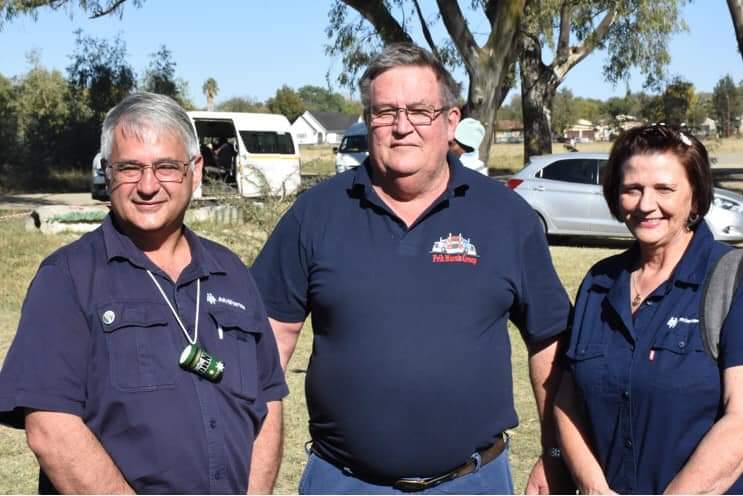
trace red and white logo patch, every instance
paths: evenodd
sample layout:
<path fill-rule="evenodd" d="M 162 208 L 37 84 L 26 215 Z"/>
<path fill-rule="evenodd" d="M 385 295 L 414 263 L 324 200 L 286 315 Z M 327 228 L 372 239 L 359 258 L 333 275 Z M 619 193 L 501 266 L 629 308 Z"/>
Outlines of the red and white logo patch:
<path fill-rule="evenodd" d="M 479 257 L 475 246 L 469 238 L 464 238 L 462 234 L 452 235 L 450 232 L 447 238 L 442 237 L 434 243 L 431 251 L 433 263 L 468 263 L 476 266 Z"/>

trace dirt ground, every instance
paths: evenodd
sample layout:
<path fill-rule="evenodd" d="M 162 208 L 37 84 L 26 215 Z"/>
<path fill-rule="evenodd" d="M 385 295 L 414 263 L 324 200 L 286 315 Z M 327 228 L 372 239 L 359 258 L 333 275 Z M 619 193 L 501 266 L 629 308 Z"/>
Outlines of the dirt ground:
<path fill-rule="evenodd" d="M 54 194 L 36 193 L 28 194 L 0 195 L 0 210 L 8 210 L 31 211 L 40 206 L 53 205 L 87 206 L 94 205 L 104 205 L 107 203 L 96 200 L 93 200 L 90 193 L 60 193 Z"/>

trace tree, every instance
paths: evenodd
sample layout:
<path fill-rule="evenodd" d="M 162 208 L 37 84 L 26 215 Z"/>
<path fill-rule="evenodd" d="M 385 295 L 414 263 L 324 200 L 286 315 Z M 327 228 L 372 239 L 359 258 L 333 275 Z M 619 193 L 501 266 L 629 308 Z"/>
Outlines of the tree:
<path fill-rule="evenodd" d="M 712 103 L 719 129 L 723 137 L 728 137 L 732 134 L 741 113 L 741 103 L 737 88 L 731 76 L 728 74 L 719 80 L 713 90 Z"/>
<path fill-rule="evenodd" d="M 99 146 L 99 142 L 101 125 L 107 112 L 135 89 L 136 77 L 132 68 L 126 60 L 126 44 L 117 36 L 112 42 L 83 35 L 82 30 L 77 30 L 75 50 L 70 57 L 72 63 L 67 69 L 67 77 L 70 87 L 68 106 L 71 110 L 66 142 L 67 150 L 67 158 L 79 164 L 89 162 Z"/>
<path fill-rule="evenodd" d="M 150 54 L 151 59 L 143 79 L 142 88 L 146 91 L 160 94 L 168 96 L 181 103 L 181 95 L 175 75 L 176 62 L 172 59 L 172 52 L 165 45 L 161 45 L 157 52 Z"/>
<path fill-rule="evenodd" d="M 18 126 L 16 112 L 14 106 L 16 100 L 15 89 L 11 80 L 0 75 L 0 167 L 14 160 L 18 150 L 17 133 L 18 135 Z"/>
<path fill-rule="evenodd" d="M 663 115 L 663 121 L 667 124 L 677 126 L 687 124 L 689 112 L 695 101 L 696 97 L 693 84 L 677 76 L 666 88 L 662 95 Z"/>
<path fill-rule="evenodd" d="M 214 78 L 209 78 L 202 84 L 202 93 L 206 96 L 207 102 L 207 111 L 214 111 L 214 99 L 219 92 L 219 88 L 217 83 Z"/>
<path fill-rule="evenodd" d="M 464 114 L 480 120 L 486 126 L 486 134 L 480 149 L 480 155 L 486 163 L 495 127 L 496 113 L 512 84 L 510 76 L 515 58 L 513 43 L 527 0 L 484 0 L 471 2 L 472 12 L 480 6 L 489 30 L 483 43 L 479 44 L 458 2 L 451 0 L 436 0 L 437 12 L 428 18 L 422 10 L 418 0 L 369 1 L 363 0 L 336 0 L 330 10 L 326 32 L 330 41 L 325 51 L 330 55 L 341 56 L 345 72 L 338 77 L 341 84 L 352 86 L 360 70 L 366 66 L 371 58 L 384 44 L 413 41 L 411 34 L 417 25 L 421 30 L 424 42 L 438 59 L 448 65 L 460 63 L 464 66 L 469 82 Z M 434 41 L 430 24 L 440 20 L 448 36 L 442 43 Z M 360 19 L 349 18 L 349 7 L 360 15 Z M 393 7 L 400 20 L 393 15 Z"/>
<path fill-rule="evenodd" d="M 242 112 L 265 113 L 269 113 L 268 107 L 261 102 L 248 97 L 233 97 L 221 103 L 216 107 L 218 111 L 229 112 Z"/>
<path fill-rule="evenodd" d="M 552 102 L 552 130 L 556 133 L 560 135 L 564 134 L 564 130 L 571 125 L 578 119 L 576 111 L 575 99 L 570 89 L 564 88 L 557 92 Z"/>
<path fill-rule="evenodd" d="M 273 113 L 283 114 L 292 122 L 305 111 L 305 105 L 297 93 L 293 89 L 286 85 L 284 85 L 279 89 L 277 90 L 275 96 L 269 99 L 266 104 L 270 111 Z"/>
<path fill-rule="evenodd" d="M 60 9 L 72 11 L 76 3 L 81 10 L 94 18 L 110 15 L 117 15 L 121 16 L 123 12 L 123 7 L 127 0 L 77 0 L 77 3 L 73 0 L 3 0 L 0 4 L 0 31 L 5 23 L 10 21 L 19 16 L 29 16 L 36 20 L 40 9 L 44 8 L 48 8 L 55 11 Z M 131 4 L 137 7 L 141 6 L 144 0 L 131 0 Z"/>
<path fill-rule="evenodd" d="M 318 86 L 306 85 L 301 87 L 297 90 L 297 94 L 304 103 L 306 110 L 328 112 L 342 112 L 344 108 L 345 100 L 341 94 L 333 92 L 327 89 Z"/>
<path fill-rule="evenodd" d="M 739 51 L 743 58 L 743 0 L 727 0 L 727 2 L 731 15 L 738 45 Z"/>
<path fill-rule="evenodd" d="M 519 63 L 524 121 L 524 152 L 526 157 L 536 154 L 551 153 L 551 134 L 550 111 L 556 90 L 571 69 L 597 49 L 606 48 L 610 57 L 604 67 L 604 77 L 613 83 L 627 78 L 632 67 L 639 67 L 649 85 L 658 84 L 663 78 L 663 71 L 670 58 L 666 48 L 669 35 L 686 27 L 679 19 L 679 6 L 684 0 L 543 0 L 529 2 L 519 37 Z M 550 63 L 543 62 L 544 46 L 549 47 L 555 55 Z"/>

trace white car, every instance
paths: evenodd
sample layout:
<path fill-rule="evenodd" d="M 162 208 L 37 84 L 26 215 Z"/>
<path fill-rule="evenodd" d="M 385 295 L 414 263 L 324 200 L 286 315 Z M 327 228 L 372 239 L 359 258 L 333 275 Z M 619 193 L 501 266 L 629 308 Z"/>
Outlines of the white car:
<path fill-rule="evenodd" d="M 90 186 L 91 184 L 91 195 L 93 199 L 104 201 L 109 201 L 109 196 L 106 187 L 105 178 L 105 174 L 101 164 L 101 153 L 99 152 L 94 157 L 92 162 L 91 179 Z"/>
<path fill-rule="evenodd" d="M 612 216 L 605 201 L 600 183 L 601 172 L 608 160 L 608 153 L 578 152 L 574 153 L 533 156 L 523 169 L 509 179 L 507 185 L 526 200 L 537 213 L 547 234 L 552 235 L 608 236 L 631 237 L 630 233 L 625 224 L 618 221 Z M 743 241 L 743 196 L 725 189 L 715 188 L 713 201 L 705 220 L 716 239 L 726 241 Z"/>

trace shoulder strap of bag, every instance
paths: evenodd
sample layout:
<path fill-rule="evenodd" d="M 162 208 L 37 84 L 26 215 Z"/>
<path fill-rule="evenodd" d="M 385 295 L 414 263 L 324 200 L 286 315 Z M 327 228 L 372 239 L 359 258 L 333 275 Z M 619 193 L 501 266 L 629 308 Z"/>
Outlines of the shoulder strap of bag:
<path fill-rule="evenodd" d="M 719 356 L 719 349 L 720 331 L 729 311 L 733 297 L 740 283 L 743 272 L 743 249 L 734 249 L 724 254 L 718 261 L 706 279 L 702 293 L 699 324 L 703 342 L 706 351 L 713 359 L 717 360 Z"/>

